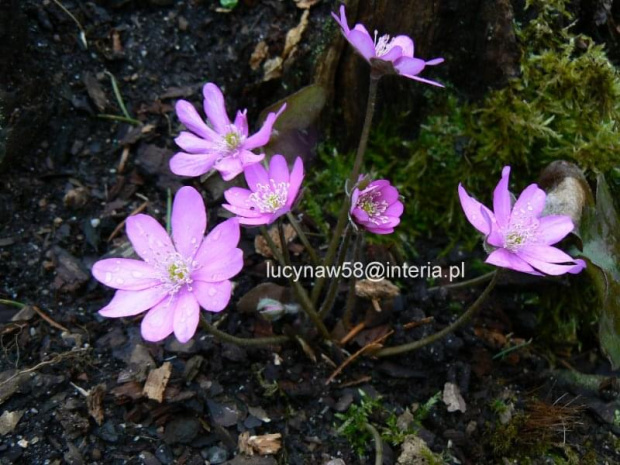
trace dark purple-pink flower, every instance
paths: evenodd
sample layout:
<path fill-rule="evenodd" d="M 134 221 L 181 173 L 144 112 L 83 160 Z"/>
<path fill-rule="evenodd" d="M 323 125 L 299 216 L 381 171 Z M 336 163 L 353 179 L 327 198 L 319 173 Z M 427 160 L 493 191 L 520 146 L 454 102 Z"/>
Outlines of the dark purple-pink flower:
<path fill-rule="evenodd" d="M 228 304 L 232 290 L 230 279 L 241 271 L 243 264 L 243 252 L 237 247 L 240 235 L 238 219 L 227 220 L 217 226 L 204 238 L 207 222 L 204 202 L 199 193 L 191 187 L 182 187 L 175 196 L 171 216 L 172 238 L 153 217 L 141 214 L 127 218 L 127 235 L 136 253 L 142 260 L 115 258 L 100 260 L 93 265 L 92 273 L 98 281 L 117 290 L 111 302 L 98 312 L 105 317 L 126 317 L 136 315 L 148 310 L 141 323 L 141 333 L 146 341 L 161 341 L 173 332 L 180 342 L 187 342 L 195 333 L 199 321 L 200 307 L 212 312 L 222 311 Z"/>
<path fill-rule="evenodd" d="M 285 103 L 277 113 L 269 113 L 261 129 L 256 133 L 250 136 L 248 131 L 247 110 L 238 110 L 234 122 L 230 122 L 225 106 L 223 94 L 215 84 L 209 82 L 203 87 L 204 107 L 209 125 L 203 120 L 190 102 L 183 100 L 177 101 L 176 112 L 179 119 L 189 131 L 182 132 L 174 141 L 183 149 L 170 160 L 170 168 L 173 173 L 184 176 L 199 176 L 213 169 L 220 172 L 224 180 L 231 180 L 246 168 L 263 160 L 264 154 L 256 155 L 252 150 L 265 145 L 269 142 L 275 121 L 285 109 Z"/>
<path fill-rule="evenodd" d="M 303 164 L 301 158 L 297 158 L 290 173 L 288 167 L 286 159 L 281 155 L 274 155 L 270 161 L 269 170 L 265 169 L 260 163 L 247 167 L 244 172 L 249 189 L 234 187 L 227 190 L 224 195 L 228 203 L 221 205 L 238 216 L 240 224 L 251 225 L 260 225 L 271 224 L 280 216 L 290 211 L 298 195 L 304 175 Z"/>
<path fill-rule="evenodd" d="M 377 234 L 391 234 L 396 226 L 400 223 L 400 217 L 403 213 L 404 207 L 402 203 L 399 199 L 399 194 L 396 188 L 390 184 L 389 180 L 377 180 L 369 183 L 364 189 L 354 188 L 351 197 L 350 217 L 356 225 L 370 232 Z M 360 176 L 361 181 L 364 176 Z"/>
<path fill-rule="evenodd" d="M 405 35 L 399 35 L 392 38 L 388 35 L 379 36 L 376 30 L 373 38 L 363 25 L 358 23 L 350 30 L 345 13 L 345 8 L 343 4 L 340 9 L 340 18 L 335 13 L 331 14 L 341 27 L 343 34 L 347 40 L 357 51 L 360 55 L 374 67 L 384 70 L 384 66 L 376 67 L 381 62 L 391 63 L 395 72 L 405 77 L 443 88 L 442 84 L 418 76 L 426 66 L 438 65 L 443 62 L 444 58 L 438 58 L 427 61 L 414 57 L 414 44 L 412 39 Z"/>
<path fill-rule="evenodd" d="M 486 243 L 495 248 L 486 259 L 487 263 L 535 275 L 559 275 L 567 273 L 578 273 L 587 266 L 582 259 L 574 259 L 569 255 L 552 245 L 558 243 L 575 228 L 570 216 L 560 215 L 541 216 L 545 206 L 547 194 L 534 183 L 525 189 L 513 205 L 511 195 L 508 189 L 510 169 L 507 165 L 502 172 L 502 177 L 494 191 L 492 211 L 468 195 L 460 183 L 458 189 L 462 207 L 470 223 L 486 237 Z"/>

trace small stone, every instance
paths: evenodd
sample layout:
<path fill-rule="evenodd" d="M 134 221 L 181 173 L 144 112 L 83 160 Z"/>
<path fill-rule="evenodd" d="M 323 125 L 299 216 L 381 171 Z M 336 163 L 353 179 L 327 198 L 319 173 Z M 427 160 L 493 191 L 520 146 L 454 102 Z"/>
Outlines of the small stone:
<path fill-rule="evenodd" d="M 226 450 L 218 446 L 213 446 L 207 450 L 207 455 L 206 459 L 213 465 L 220 464 L 224 462 L 228 459 L 228 454 Z"/>
<path fill-rule="evenodd" d="M 169 444 L 174 444 L 181 443 L 185 444 L 189 443 L 197 436 L 200 429 L 200 423 L 196 418 L 188 416 L 181 416 L 183 417 L 176 418 L 166 424 L 164 434 L 164 441 Z"/>

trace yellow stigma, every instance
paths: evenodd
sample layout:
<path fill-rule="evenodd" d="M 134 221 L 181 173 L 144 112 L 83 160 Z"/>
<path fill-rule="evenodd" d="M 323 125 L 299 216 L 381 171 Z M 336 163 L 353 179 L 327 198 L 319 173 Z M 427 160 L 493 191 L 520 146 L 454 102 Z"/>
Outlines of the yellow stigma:
<path fill-rule="evenodd" d="M 239 146 L 241 139 L 239 134 L 235 131 L 230 131 L 232 132 L 228 132 L 224 137 L 224 140 L 228 149 L 232 150 L 237 148 Z"/>
<path fill-rule="evenodd" d="M 189 272 L 186 265 L 177 263 L 173 263 L 168 267 L 168 272 L 170 280 L 174 282 L 181 282 L 186 280 L 188 276 Z"/>

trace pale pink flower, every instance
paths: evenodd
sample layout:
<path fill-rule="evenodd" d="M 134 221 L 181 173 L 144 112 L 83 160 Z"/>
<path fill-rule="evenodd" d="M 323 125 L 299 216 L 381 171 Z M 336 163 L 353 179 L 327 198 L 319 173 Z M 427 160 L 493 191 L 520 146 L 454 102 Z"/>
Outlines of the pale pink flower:
<path fill-rule="evenodd" d="M 567 273 L 579 273 L 586 265 L 583 260 L 573 258 L 561 250 L 552 246 L 568 235 L 575 228 L 570 216 L 560 215 L 541 216 L 545 206 L 546 193 L 534 183 L 526 188 L 512 206 L 512 197 L 508 189 L 510 169 L 507 165 L 502 172 L 502 177 L 494 192 L 492 211 L 468 195 L 464 188 L 459 184 L 458 191 L 462 207 L 470 223 L 486 237 L 486 243 L 495 248 L 487 258 L 486 263 L 535 275 L 559 275 Z"/>
<path fill-rule="evenodd" d="M 224 195 L 228 203 L 221 206 L 237 215 L 241 224 L 250 225 L 264 225 L 273 223 L 276 219 L 290 211 L 298 195 L 304 175 L 303 164 L 301 158 L 297 157 L 290 174 L 286 159 L 281 155 L 272 155 L 268 171 L 259 163 L 246 168 L 244 173 L 249 189 L 234 187 L 227 190 Z"/>
<path fill-rule="evenodd" d="M 377 234 L 389 234 L 393 233 L 394 229 L 400 222 L 400 217 L 403 213 L 404 207 L 402 203 L 399 199 L 399 194 L 396 188 L 390 184 L 389 180 L 377 180 L 369 183 L 364 189 L 354 188 L 351 197 L 350 217 L 355 224 L 370 232 Z M 360 176 L 361 181 L 364 176 Z"/>
<path fill-rule="evenodd" d="M 173 173 L 184 176 L 199 176 L 213 169 L 220 172 L 224 180 L 230 180 L 239 174 L 246 168 L 263 160 L 264 154 L 257 155 L 251 151 L 267 144 L 272 134 L 274 122 L 287 107 L 284 103 L 277 113 L 269 113 L 261 129 L 256 133 L 250 136 L 248 131 L 247 110 L 237 111 L 234 122 L 231 122 L 226 111 L 223 94 L 215 84 L 207 83 L 203 88 L 204 108 L 209 124 L 204 121 L 190 102 L 183 100 L 178 101 L 176 105 L 177 116 L 190 132 L 184 131 L 174 140 L 184 151 L 174 155 L 170 162 L 170 168 Z"/>
<path fill-rule="evenodd" d="M 146 341 L 161 341 L 173 332 L 180 342 L 186 342 L 195 334 L 199 321 L 200 307 L 212 312 L 222 311 L 229 303 L 232 290 L 230 279 L 241 271 L 243 264 L 243 252 L 237 246 L 241 235 L 237 219 L 230 219 L 219 224 L 204 238 L 207 222 L 204 202 L 199 193 L 191 187 L 182 187 L 175 196 L 171 216 L 172 238 L 153 217 L 142 214 L 128 217 L 126 225 L 127 235 L 136 253 L 142 260 L 115 258 L 100 260 L 93 265 L 92 273 L 98 281 L 117 290 L 111 302 L 98 312 L 105 317 L 129 317 L 148 311 L 142 321 L 141 332 Z"/>

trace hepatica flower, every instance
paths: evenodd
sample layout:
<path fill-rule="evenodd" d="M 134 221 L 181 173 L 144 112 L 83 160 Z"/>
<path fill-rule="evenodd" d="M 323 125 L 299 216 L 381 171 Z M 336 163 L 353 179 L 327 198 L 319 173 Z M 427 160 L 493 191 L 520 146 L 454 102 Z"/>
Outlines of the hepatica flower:
<path fill-rule="evenodd" d="M 495 248 L 486 259 L 487 263 L 535 275 L 559 275 L 567 273 L 579 273 L 585 266 L 585 261 L 574 258 L 552 245 L 558 243 L 573 230 L 574 226 L 569 216 L 563 215 L 540 216 L 545 206 L 546 193 L 535 184 L 528 186 L 512 206 L 512 197 L 508 189 L 510 167 L 505 167 L 502 172 L 502 177 L 494 192 L 492 211 L 468 195 L 461 184 L 458 189 L 461 204 L 468 219 L 473 226 L 486 236 L 486 243 Z"/>
<path fill-rule="evenodd" d="M 352 193 L 351 200 L 350 216 L 354 223 L 370 232 L 377 234 L 390 234 L 394 231 L 394 227 L 400 223 L 400 217 L 403 213 L 404 207 L 402 203 L 399 199 L 399 195 L 397 189 L 391 185 L 389 181 L 385 180 L 377 180 L 369 183 L 367 187 L 362 190 L 355 188 Z M 364 178 L 360 175 L 360 179 Z"/>
<path fill-rule="evenodd" d="M 344 4 L 340 9 L 340 17 L 333 13 L 331 14 L 341 27 L 343 34 L 347 40 L 365 60 L 369 62 L 373 68 L 381 74 L 388 72 L 390 64 L 395 72 L 405 77 L 436 86 L 442 87 L 444 86 L 434 81 L 419 77 L 418 74 L 422 72 L 426 66 L 438 65 L 443 62 L 443 58 L 438 58 L 427 61 L 414 57 L 414 44 L 412 39 L 405 35 L 399 35 L 392 38 L 388 35 L 379 36 L 376 30 L 373 38 L 362 24 L 356 24 L 353 29 L 349 28 L 345 12 Z"/>
<path fill-rule="evenodd" d="M 246 168 L 244 173 L 249 189 L 233 187 L 223 193 L 228 204 L 221 205 L 226 209 L 237 215 L 241 224 L 250 225 L 260 225 L 271 224 L 280 216 L 290 211 L 297 197 L 304 176 L 303 165 L 301 158 L 297 158 L 290 173 L 286 159 L 281 155 L 275 155 L 270 159 L 269 171 L 260 164 L 252 165 Z"/>
<path fill-rule="evenodd" d="M 95 263 L 92 271 L 95 278 L 102 283 L 117 290 L 111 302 L 98 312 L 105 317 L 125 317 L 137 315 L 148 310 L 141 324 L 141 334 L 147 341 L 159 341 L 173 333 L 180 342 L 187 342 L 195 333 L 199 321 L 200 307 L 213 312 L 219 312 L 227 306 L 231 296 L 231 283 L 229 279 L 239 273 L 243 266 L 243 252 L 237 247 L 240 235 L 240 229 L 237 219 L 230 219 L 218 225 L 204 238 L 207 222 L 204 202 L 199 193 L 191 187 L 183 187 L 176 194 L 171 216 L 172 238 L 153 217 L 141 214 L 127 218 L 127 235 L 136 252 L 143 260 L 115 258 L 101 260 Z"/>
<path fill-rule="evenodd" d="M 264 158 L 264 154 L 258 155 L 250 151 L 268 143 L 271 136 L 274 123 L 285 108 L 285 103 L 277 113 L 269 113 L 261 129 L 249 137 L 246 110 L 237 112 L 234 122 L 230 121 L 226 111 L 223 94 L 215 84 L 208 83 L 203 87 L 204 107 L 209 125 L 203 120 L 190 102 L 183 100 L 177 101 L 176 112 L 179 119 L 188 129 L 180 134 L 174 141 L 185 151 L 176 154 L 170 161 L 170 168 L 173 173 L 184 176 L 199 176 L 214 168 L 220 172 L 224 180 L 231 180 L 247 167 L 259 162 Z"/>

